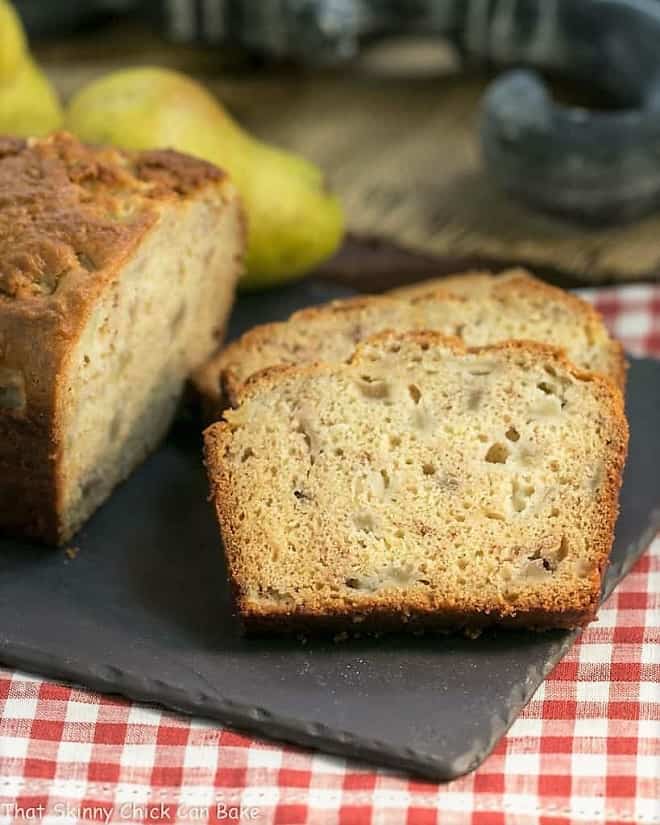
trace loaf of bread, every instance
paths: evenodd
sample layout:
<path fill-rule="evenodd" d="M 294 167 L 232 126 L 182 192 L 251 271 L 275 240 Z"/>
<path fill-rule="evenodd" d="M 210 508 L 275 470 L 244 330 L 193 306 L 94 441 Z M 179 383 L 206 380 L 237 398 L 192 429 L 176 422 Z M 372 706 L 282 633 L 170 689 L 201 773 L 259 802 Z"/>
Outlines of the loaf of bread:
<path fill-rule="evenodd" d="M 461 342 L 428 331 L 399 335 L 384 333 L 361 344 L 349 363 L 274 367 L 254 375 L 238 393 L 237 406 L 204 433 L 206 462 L 239 613 L 249 631 L 353 630 L 416 627 L 477 628 L 494 623 L 532 628 L 573 627 L 590 621 L 597 610 L 603 573 L 611 546 L 628 435 L 621 392 L 608 379 L 576 369 L 555 349 L 530 341 L 467 349 Z"/>
<path fill-rule="evenodd" d="M 621 387 L 625 380 L 625 364 L 620 344 L 610 337 L 598 313 L 588 304 L 577 297 L 541 281 L 522 270 L 511 270 L 497 276 L 481 273 L 466 274 L 398 290 L 383 296 L 363 297 L 336 302 L 295 313 L 288 321 L 255 327 L 207 362 L 195 375 L 195 384 L 204 401 L 208 417 L 216 420 L 224 407 L 232 404 L 242 383 L 252 374 L 266 367 L 279 364 L 346 361 L 351 355 L 357 343 L 370 335 L 389 329 L 399 332 L 418 329 L 429 329 L 460 338 L 469 346 L 487 345 L 510 339 L 526 339 L 548 343 L 563 349 L 577 366 L 607 375 Z"/>
<path fill-rule="evenodd" d="M 56 543 L 68 540 L 111 491 L 159 443 L 171 420 L 187 376 L 215 350 L 231 306 L 244 244 L 243 222 L 236 192 L 224 173 L 209 164 L 168 150 L 132 154 L 86 147 L 67 134 L 59 134 L 44 140 L 0 139 L 0 530 Z"/>

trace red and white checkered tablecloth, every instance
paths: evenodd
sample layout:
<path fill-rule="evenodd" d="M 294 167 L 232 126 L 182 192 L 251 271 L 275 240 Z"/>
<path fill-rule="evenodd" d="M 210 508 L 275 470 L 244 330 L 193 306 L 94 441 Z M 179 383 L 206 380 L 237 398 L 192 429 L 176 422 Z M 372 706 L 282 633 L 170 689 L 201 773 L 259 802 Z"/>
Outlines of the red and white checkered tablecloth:
<path fill-rule="evenodd" d="M 39 822 L 48 825 L 83 822 L 146 823 L 308 823 L 352 825 L 539 825 L 660 823 L 660 541 L 659 537 L 602 608 L 598 622 L 591 625 L 542 686 L 492 754 L 475 773 L 444 785 L 417 781 L 333 757 L 246 737 L 210 722 L 189 718 L 18 673 L 0 670 L 0 823 Z M 583 293 L 601 309 L 610 327 L 633 353 L 660 355 L 660 286 L 631 286 Z"/>

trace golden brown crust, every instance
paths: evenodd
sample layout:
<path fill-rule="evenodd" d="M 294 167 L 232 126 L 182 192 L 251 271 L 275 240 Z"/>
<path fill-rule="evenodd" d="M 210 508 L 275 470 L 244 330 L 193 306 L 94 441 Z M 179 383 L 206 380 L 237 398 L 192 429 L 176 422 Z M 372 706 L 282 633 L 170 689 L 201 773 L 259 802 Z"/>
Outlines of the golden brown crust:
<path fill-rule="evenodd" d="M 494 626 L 510 629 L 520 629 L 540 631 L 560 628 L 571 629 L 588 624 L 596 616 L 597 600 L 594 605 L 588 602 L 582 610 L 542 607 L 508 613 L 497 611 L 488 612 L 461 608 L 434 608 L 425 603 L 415 607 L 407 604 L 405 612 L 400 605 L 377 604 L 362 605 L 350 612 L 327 612 L 263 613 L 252 610 L 238 610 L 246 633 L 255 635 L 264 634 L 288 635 L 293 634 L 373 633 L 426 630 L 475 632 Z"/>
<path fill-rule="evenodd" d="M 247 599 L 242 586 L 241 547 L 237 537 L 237 514 L 233 501 L 229 468 L 224 459 L 232 437 L 232 425 L 226 421 L 214 423 L 204 432 L 205 462 L 209 477 L 211 494 L 222 536 L 237 610 L 247 630 L 253 632 L 379 631 L 392 629 L 449 628 L 477 629 L 493 624 L 534 629 L 582 626 L 594 619 L 599 605 L 602 581 L 611 548 L 618 509 L 618 500 L 628 443 L 628 427 L 621 390 L 606 377 L 576 368 L 561 351 L 546 344 L 526 341 L 509 341 L 484 347 L 466 347 L 460 339 L 447 337 L 435 332 L 423 330 L 404 333 L 384 332 L 370 338 L 357 347 L 351 363 L 360 363 L 366 350 L 374 345 L 397 346 L 403 341 L 415 341 L 423 348 L 439 346 L 451 349 L 456 354 L 504 353 L 514 358 L 518 353 L 551 360 L 578 380 L 591 382 L 603 408 L 611 419 L 610 446 L 605 476 L 596 504 L 597 515 L 590 541 L 597 563 L 585 592 L 573 595 L 563 603 L 556 600 L 510 605 L 466 604 L 438 605 L 411 597 L 404 606 L 391 595 L 379 594 L 354 604 L 348 598 L 341 603 L 329 605 L 320 597 L 294 609 L 286 604 L 270 604 L 265 607 Z M 334 373 L 343 365 L 305 364 L 270 367 L 250 377 L 240 390 L 237 399 L 238 405 L 251 395 L 293 376 L 312 376 Z"/>
<path fill-rule="evenodd" d="M 384 295 L 362 295 L 350 298 L 342 299 L 337 299 L 323 304 L 307 307 L 293 313 L 288 319 L 288 321 L 315 321 L 319 316 L 332 315 L 343 315 L 357 310 L 370 308 L 377 303 L 384 305 L 391 304 L 394 300 L 386 294 Z"/>
<path fill-rule="evenodd" d="M 169 151 L 134 153 L 86 146 L 64 132 L 40 141 L 0 137 L 0 370 L 9 382 L 20 383 L 24 404 L 2 404 L 3 385 L 0 381 L 0 529 L 34 536 L 52 543 L 62 540 L 58 516 L 61 480 L 57 470 L 62 441 L 60 405 L 65 402 L 58 379 L 100 293 L 116 278 L 116 273 L 157 222 L 162 207 L 173 200 L 184 200 L 206 185 L 223 189 L 227 177 L 210 164 Z"/>
<path fill-rule="evenodd" d="M 72 274 L 96 275 L 128 252 L 156 219 L 155 203 L 168 198 L 189 195 L 201 186 L 222 179 L 223 173 L 208 163 L 167 150 L 131 154 L 108 148 L 96 149 L 83 145 L 67 133 L 58 133 L 45 140 L 20 141 L 5 138 L 0 141 L 0 259 L 0 301 L 17 300 L 53 295 Z"/>
<path fill-rule="evenodd" d="M 396 287 L 388 291 L 387 294 L 397 298 L 404 298 L 408 299 L 433 293 L 438 289 L 449 289 L 456 292 L 467 286 L 471 289 L 480 286 L 488 286 L 492 281 L 493 277 L 497 277 L 514 272 L 528 273 L 525 269 L 515 270 L 503 270 L 497 273 L 487 270 L 469 270 L 445 276 L 427 279 L 400 287 Z"/>

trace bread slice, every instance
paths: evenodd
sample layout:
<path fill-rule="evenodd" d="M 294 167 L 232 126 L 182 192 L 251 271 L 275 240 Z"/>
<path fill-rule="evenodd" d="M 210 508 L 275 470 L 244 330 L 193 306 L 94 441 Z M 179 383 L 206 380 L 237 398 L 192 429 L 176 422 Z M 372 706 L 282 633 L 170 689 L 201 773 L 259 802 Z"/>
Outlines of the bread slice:
<path fill-rule="evenodd" d="M 113 489 L 161 440 L 174 414 L 186 377 L 217 348 L 219 335 L 231 307 L 244 244 L 241 209 L 233 186 L 220 170 L 204 162 L 168 150 L 131 154 L 83 146 L 71 136 L 60 134 L 45 140 L 0 139 L 0 529 L 56 543 L 68 540 Z"/>
<path fill-rule="evenodd" d="M 476 628 L 495 623 L 532 628 L 572 627 L 592 620 L 598 605 L 603 572 L 611 545 L 628 438 L 621 393 L 609 380 L 576 369 L 557 351 L 539 343 L 515 342 L 467 350 L 462 343 L 428 331 L 401 335 L 386 333 L 362 343 L 348 364 L 279 367 L 256 374 L 239 393 L 238 407 L 205 431 L 206 462 L 239 613 L 249 631 L 348 630 L 418 627 Z"/>
<path fill-rule="evenodd" d="M 414 299 L 435 293 L 439 289 L 448 290 L 454 295 L 461 295 L 467 297 L 482 297 L 490 293 L 494 286 L 514 280 L 521 282 L 532 280 L 537 284 L 548 286 L 545 282 L 533 276 L 521 267 L 502 271 L 496 275 L 487 271 L 473 271 L 424 280 L 400 287 L 394 288 L 387 292 L 391 296 L 407 300 Z M 565 295 L 571 295 L 561 290 L 552 288 Z"/>
<path fill-rule="evenodd" d="M 256 326 L 215 355 L 193 374 L 193 381 L 204 402 L 204 406 L 208 420 L 216 420 L 225 408 L 234 404 L 243 383 L 253 374 L 268 367 L 284 364 L 323 362 L 331 363 L 345 361 L 352 355 L 357 344 L 368 335 L 389 329 L 406 330 L 419 327 L 424 323 L 419 313 L 407 303 L 382 296 L 368 296 L 336 301 L 296 312 L 286 321 Z"/>
<path fill-rule="evenodd" d="M 459 337 L 469 346 L 487 345 L 509 339 L 526 339 L 549 343 L 562 348 L 577 366 L 605 374 L 622 388 L 625 381 L 625 362 L 620 344 L 610 337 L 598 313 L 588 304 L 575 296 L 542 282 L 523 270 L 516 269 L 494 276 L 487 273 L 464 274 L 394 291 L 384 296 L 375 296 L 339 301 L 295 313 L 287 322 L 258 326 L 227 347 L 196 372 L 194 379 L 209 415 L 215 421 L 225 406 L 233 404 L 242 383 L 253 373 L 275 364 L 346 361 L 351 355 L 357 342 L 388 328 L 399 332 L 426 328 Z"/>

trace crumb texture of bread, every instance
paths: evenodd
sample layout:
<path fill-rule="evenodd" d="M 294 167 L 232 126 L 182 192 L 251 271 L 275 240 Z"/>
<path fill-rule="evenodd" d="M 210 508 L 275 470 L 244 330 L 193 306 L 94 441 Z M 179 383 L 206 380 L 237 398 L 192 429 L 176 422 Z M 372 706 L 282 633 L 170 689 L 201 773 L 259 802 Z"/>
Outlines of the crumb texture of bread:
<path fill-rule="evenodd" d="M 0 529 L 56 543 L 68 540 L 112 490 L 161 440 L 175 411 L 186 377 L 216 349 L 230 309 L 243 254 L 244 230 L 240 204 L 229 178 L 210 164 L 167 150 L 132 153 L 86 146 L 62 132 L 44 140 L 0 139 Z"/>
<path fill-rule="evenodd" d="M 494 276 L 487 273 L 467 273 L 392 291 L 384 296 L 373 296 L 339 301 L 296 313 L 284 322 L 259 326 L 248 332 L 207 362 L 195 375 L 196 384 L 212 415 L 217 418 L 223 406 L 233 403 L 242 383 L 259 370 L 279 364 L 347 361 L 358 343 L 371 335 L 388 330 L 400 332 L 428 329 L 459 338 L 468 346 L 488 345 L 511 339 L 523 339 L 547 343 L 563 349 L 577 367 L 605 374 L 622 388 L 625 381 L 625 364 L 620 344 L 610 337 L 598 313 L 583 300 L 537 279 L 523 270 L 515 269 Z"/>
<path fill-rule="evenodd" d="M 238 406 L 205 431 L 206 463 L 239 612 L 248 630 L 283 631 L 433 627 L 473 628 L 498 623 L 534 628 L 572 627 L 592 620 L 599 601 L 602 575 L 611 546 L 628 438 L 621 393 L 610 381 L 575 369 L 557 350 L 525 341 L 467 350 L 461 342 L 428 331 L 401 335 L 386 333 L 362 343 L 348 364 L 279 367 L 253 376 L 241 391 Z"/>

